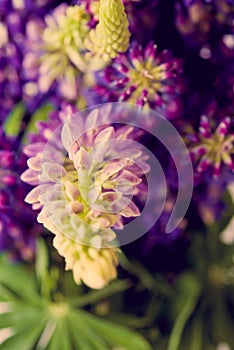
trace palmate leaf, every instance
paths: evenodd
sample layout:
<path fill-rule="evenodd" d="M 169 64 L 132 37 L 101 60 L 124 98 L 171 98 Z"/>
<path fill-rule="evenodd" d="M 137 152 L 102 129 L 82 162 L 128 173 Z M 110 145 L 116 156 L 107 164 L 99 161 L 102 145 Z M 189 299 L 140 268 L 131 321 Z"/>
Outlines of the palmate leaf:
<path fill-rule="evenodd" d="M 30 320 L 30 327 L 29 325 L 23 330 L 19 332 L 16 331 L 16 333 L 1 344 L 1 350 L 32 350 L 39 337 L 45 326 L 45 324 L 44 320 L 40 320 L 37 315 L 37 320 L 33 319 L 34 320 Z"/>
<path fill-rule="evenodd" d="M 126 350 L 151 350 L 150 346 L 142 336 L 126 327 L 119 324 L 94 315 L 90 313 L 75 307 L 72 303 L 68 302 L 72 299 L 60 296 L 61 301 L 55 303 L 44 298 L 39 292 L 37 288 L 38 284 L 34 276 L 25 268 L 19 265 L 9 265 L 5 258 L 0 258 L 0 300 L 5 301 L 0 304 L 0 330 L 10 328 L 12 332 L 8 339 L 4 340 L 0 345 L 1 350 L 91 350 L 112 350 L 115 348 Z M 95 300 L 95 296 L 92 291 L 92 300 Z"/>
<path fill-rule="evenodd" d="M 117 346 L 127 350 L 149 350 L 150 348 L 149 344 L 138 334 L 121 325 L 87 313 L 81 310 L 77 312 L 72 312 L 71 317 L 77 326 L 82 319 L 83 324 L 82 326 L 83 328 L 85 323 L 86 327 L 86 331 L 87 337 L 89 334 L 93 337 L 89 338 L 91 345 L 95 340 L 99 347 L 94 344 L 95 347 L 91 347 L 91 349 L 109 349 L 110 346 Z M 103 347 L 103 343 L 106 343 L 106 348 Z"/>

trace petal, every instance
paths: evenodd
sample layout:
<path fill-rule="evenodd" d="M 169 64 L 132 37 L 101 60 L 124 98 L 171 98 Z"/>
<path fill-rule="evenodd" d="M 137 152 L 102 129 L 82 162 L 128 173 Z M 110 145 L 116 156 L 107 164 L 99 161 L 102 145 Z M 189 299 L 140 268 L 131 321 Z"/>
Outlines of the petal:
<path fill-rule="evenodd" d="M 30 184 L 35 186 L 39 184 L 39 173 L 33 170 L 29 169 L 28 169 L 23 173 L 22 173 L 20 177 L 22 181 Z"/>

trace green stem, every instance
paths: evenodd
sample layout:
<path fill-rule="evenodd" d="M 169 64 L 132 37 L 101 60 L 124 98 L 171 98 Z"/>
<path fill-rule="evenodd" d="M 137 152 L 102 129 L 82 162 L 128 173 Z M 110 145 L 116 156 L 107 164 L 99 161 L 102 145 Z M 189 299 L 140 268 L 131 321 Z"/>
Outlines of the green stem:
<path fill-rule="evenodd" d="M 160 279 L 160 282 L 153 277 L 142 265 L 137 262 L 131 263 L 127 258 L 122 252 L 120 255 L 120 264 L 124 269 L 138 278 L 142 283 L 145 287 L 155 294 L 156 293 L 162 294 L 166 296 L 171 296 L 172 292 L 170 286 L 165 279 Z"/>
<path fill-rule="evenodd" d="M 131 283 L 127 280 L 118 280 L 116 281 L 105 288 L 101 290 L 93 291 L 90 292 L 86 295 L 81 296 L 74 298 L 67 299 L 68 302 L 73 306 L 78 307 L 82 307 L 90 304 L 94 304 L 115 294 L 121 293 L 122 292 L 130 288 L 131 287 Z"/>

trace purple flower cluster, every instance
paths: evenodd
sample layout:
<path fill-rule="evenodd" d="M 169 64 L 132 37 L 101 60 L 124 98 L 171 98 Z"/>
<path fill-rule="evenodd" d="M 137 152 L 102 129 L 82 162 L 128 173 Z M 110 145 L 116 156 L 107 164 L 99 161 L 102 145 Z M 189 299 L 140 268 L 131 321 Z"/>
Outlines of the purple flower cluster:
<path fill-rule="evenodd" d="M 26 159 L 22 154 L 15 151 L 16 142 L 15 138 L 7 137 L 1 128 L 0 133 L 0 251 L 9 251 L 12 259 L 16 259 L 32 260 L 35 252 L 35 241 L 38 234 L 42 232 L 41 228 L 36 222 L 36 217 L 29 206 L 25 203 L 24 199 L 30 187 L 24 184 L 20 179 L 20 175 L 26 167 Z"/>
<path fill-rule="evenodd" d="M 40 93 L 36 85 L 31 83 L 28 78 L 23 69 L 23 62 L 25 53 L 26 33 L 27 24 L 31 21 L 37 21 L 49 11 L 56 3 L 56 1 L 45 0 L 41 1 L 24 0 L 18 1 L 8 0 L 10 1 L 1 1 L 0 6 L 0 102 L 1 106 L 0 117 L 0 121 L 3 121 L 16 104 L 23 101 L 25 103 L 30 107 L 31 112 L 38 107 L 38 103 L 41 99 Z"/>
<path fill-rule="evenodd" d="M 122 54 L 115 59 L 112 64 L 103 71 L 98 72 L 97 85 L 93 88 L 95 96 L 100 96 L 101 102 L 116 101 L 120 102 L 124 101 L 147 107 L 152 109 L 156 109 L 169 119 L 173 119 L 181 115 L 182 111 L 182 104 L 181 97 L 184 87 L 182 77 L 182 62 L 178 59 L 174 58 L 170 52 L 166 51 L 158 52 L 157 46 L 153 43 L 149 43 L 145 49 L 135 45 L 129 49 L 128 54 Z"/>

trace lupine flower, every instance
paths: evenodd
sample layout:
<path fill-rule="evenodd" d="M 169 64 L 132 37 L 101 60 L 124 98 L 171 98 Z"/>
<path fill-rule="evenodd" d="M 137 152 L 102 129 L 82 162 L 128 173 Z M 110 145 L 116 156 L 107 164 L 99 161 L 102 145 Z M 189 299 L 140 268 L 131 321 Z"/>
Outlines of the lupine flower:
<path fill-rule="evenodd" d="M 220 70 L 215 81 L 215 98 L 221 108 L 220 108 L 223 112 L 223 114 L 227 113 L 229 114 L 234 112 L 234 88 L 233 90 L 234 84 L 234 69 L 233 60 L 231 60 L 226 62 L 225 66 L 222 67 L 222 70 Z"/>
<path fill-rule="evenodd" d="M 102 288 L 110 281 L 117 277 L 117 273 L 116 269 L 118 264 L 117 250 L 108 248 L 98 249 L 82 245 L 70 240 L 70 239 L 63 235 L 58 233 L 54 239 L 54 245 L 60 255 L 65 257 L 66 265 L 66 270 L 73 270 L 74 281 L 78 284 L 82 281 L 87 285 L 92 288 L 97 289 Z"/>
<path fill-rule="evenodd" d="M 87 35 L 89 28 L 88 24 L 89 16 L 86 12 L 84 6 L 69 6 L 66 4 L 62 4 L 54 9 L 52 13 L 45 16 L 44 21 L 32 19 L 27 25 L 27 51 L 24 57 L 23 65 L 25 76 L 33 81 L 38 81 L 39 91 L 46 93 L 53 85 L 54 89 L 58 86 L 59 93 L 63 96 L 69 99 L 77 99 L 80 74 L 85 68 L 85 62 L 82 53 L 84 49 L 84 39 Z"/>
<path fill-rule="evenodd" d="M 167 51 L 158 52 L 156 44 L 151 43 L 144 49 L 136 45 L 129 50 L 127 54 L 121 54 L 114 60 L 112 65 L 108 66 L 104 71 L 100 71 L 97 78 L 97 85 L 92 90 L 98 95 L 103 102 L 112 101 L 125 101 L 145 107 L 156 109 L 161 112 L 169 118 L 176 118 L 181 112 L 181 99 L 180 95 L 183 89 L 183 85 L 181 79 L 182 68 L 180 60 L 172 57 L 171 53 Z"/>
<path fill-rule="evenodd" d="M 105 107 L 100 113 L 96 110 L 92 111 L 86 118 L 72 119 L 62 128 L 62 142 L 59 140 L 60 136 L 51 142 L 56 144 L 56 148 L 52 148 L 43 158 L 43 148 L 58 125 L 72 114 L 73 110 L 67 105 L 52 121 L 39 123 L 40 136 L 36 138 L 36 142 L 29 144 L 25 149 L 25 153 L 30 157 L 28 161 L 29 169 L 22 175 L 22 179 L 36 187 L 26 196 L 26 201 L 32 204 L 34 209 L 42 209 L 37 220 L 58 237 L 55 244 L 58 250 L 66 258 L 68 269 L 83 266 L 83 262 L 79 262 L 79 255 L 84 262 L 84 253 L 90 262 L 97 263 L 89 257 L 94 255 L 93 250 L 97 250 L 97 259 L 104 262 L 103 256 L 112 257 L 109 262 L 111 272 L 116 264 L 116 250 L 108 245 L 116 237 L 112 228 L 123 228 L 123 218 L 130 218 L 140 215 L 139 210 L 131 198 L 132 196 L 141 195 L 141 178 L 149 169 L 140 147 L 128 143 L 129 138 L 134 138 L 134 128 L 130 126 L 121 127 L 116 130 L 111 126 L 110 113 Z M 83 278 L 81 273 L 73 270 L 76 282 L 81 278 L 85 283 L 89 278 Z M 63 164 L 59 164 L 65 150 L 69 153 Z M 111 273 L 105 276 L 105 284 L 116 274 Z M 78 132 L 81 136 L 73 143 L 73 132 Z M 102 253 L 102 247 L 111 249 L 109 253 Z M 127 159 L 126 153 L 134 155 L 132 160 Z M 102 125 L 94 127 L 98 117 Z M 100 271 L 94 264 L 94 269 Z M 99 281 L 95 288 L 99 288 Z M 97 277 L 97 282 L 102 277 Z M 78 258 L 74 262 L 74 256 Z M 135 160 L 138 165 L 133 164 Z"/>
<path fill-rule="evenodd" d="M 22 96 L 22 80 L 20 75 L 21 61 L 21 54 L 15 44 L 11 43 L 8 43 L 0 47 L 0 67 L 1 71 L 0 76 L 0 100 L 1 106 L 0 121 L 3 121 L 15 105 L 15 104 L 21 100 Z M 1 23 L 1 29 L 4 30 L 7 28 Z"/>
<path fill-rule="evenodd" d="M 15 139 L 6 136 L 2 130 L 0 130 L 0 211 L 0 251 L 7 251 L 13 259 L 19 259 L 30 260 L 33 258 L 35 251 L 35 243 L 37 235 L 42 231 L 38 224 L 34 223 L 36 216 L 29 206 L 24 201 L 24 197 L 30 188 L 20 180 L 20 174 L 26 167 L 26 158 L 22 155 L 17 155 L 15 151 Z"/>
<path fill-rule="evenodd" d="M 152 36 L 152 33 L 155 28 L 157 24 L 159 1 L 157 0 L 122 0 L 129 24 L 129 30 L 132 36 L 137 39 L 138 42 L 144 42 Z M 82 0 L 82 3 L 84 3 L 86 10 L 91 17 L 89 24 L 91 28 L 95 28 L 98 22 L 99 18 L 99 10 L 100 0 Z"/>
<path fill-rule="evenodd" d="M 194 205 L 199 213 L 201 218 L 205 224 L 210 225 L 216 222 L 221 218 L 226 208 L 223 196 L 227 186 L 227 180 L 226 175 L 218 178 L 212 178 L 203 176 L 201 182 L 197 185 L 193 195 L 193 201 Z"/>
<path fill-rule="evenodd" d="M 3 121 L 9 112 L 14 106 L 18 102 L 22 99 L 22 79 L 20 71 L 21 67 L 22 57 L 22 52 L 20 46 L 23 36 L 23 30 L 22 21 L 18 13 L 12 10 L 5 14 L 0 13 L 0 70 L 1 68 L 0 77 L 0 97 L 1 109 L 0 120 Z M 5 8 L 9 10 L 7 5 Z M 18 33 L 18 36 L 15 34 Z"/>
<path fill-rule="evenodd" d="M 103 62 L 107 63 L 114 58 L 120 53 L 127 51 L 129 44 L 130 33 L 128 29 L 128 22 L 124 8 L 121 0 L 101 0 L 100 3 L 99 10 L 98 23 L 95 29 L 90 31 L 89 37 L 86 41 L 86 48 L 90 51 L 91 57 L 95 58 L 91 60 L 91 65 L 99 68 L 103 66 Z"/>
<path fill-rule="evenodd" d="M 227 166 L 232 172 L 234 169 L 233 157 L 234 149 L 234 135 L 231 129 L 231 118 L 229 117 L 223 118 L 216 128 L 213 127 L 212 123 L 206 116 L 202 116 L 200 123 L 199 132 L 189 137 L 190 141 L 191 139 L 190 150 L 191 155 L 194 160 L 197 172 L 202 173 L 210 168 L 214 176 L 218 176 L 222 170 L 223 166 Z"/>
<path fill-rule="evenodd" d="M 225 40 L 225 36 L 230 34 L 230 31 L 233 25 L 234 14 L 233 13 L 233 2 L 224 0 L 212 0 L 208 1 L 204 0 L 185 0 L 176 2 L 176 24 L 177 28 L 184 37 L 188 45 L 193 47 L 200 48 L 200 53 L 201 57 L 206 59 L 211 57 L 214 42 L 211 36 L 216 35 L 216 43 Z"/>
<path fill-rule="evenodd" d="M 3 121 L 12 109 L 17 103 L 22 101 L 33 109 L 41 97 L 37 85 L 27 81 L 27 79 L 22 68 L 22 63 L 24 54 L 26 27 L 28 22 L 31 18 L 31 12 L 35 21 L 46 13 L 54 3 L 54 1 L 33 1 L 29 0 L 21 1 L 1 1 L 0 6 L 0 90 L 0 102 L 1 106 L 0 121 Z"/>

